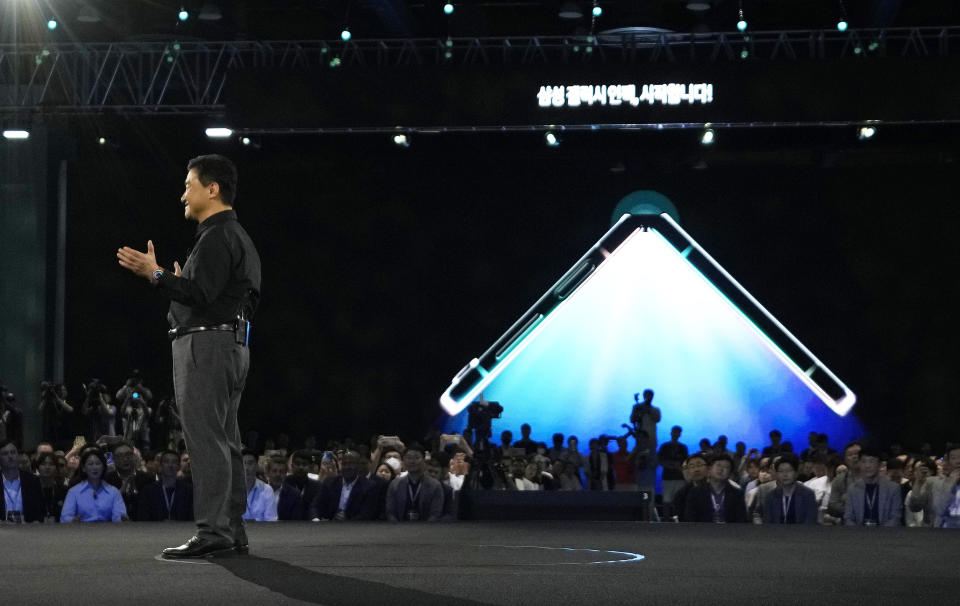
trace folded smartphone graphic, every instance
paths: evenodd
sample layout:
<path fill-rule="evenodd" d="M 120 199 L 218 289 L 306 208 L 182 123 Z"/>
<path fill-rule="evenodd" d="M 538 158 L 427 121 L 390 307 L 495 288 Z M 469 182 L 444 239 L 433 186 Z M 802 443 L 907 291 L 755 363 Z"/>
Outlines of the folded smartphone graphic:
<path fill-rule="evenodd" d="M 458 372 L 439 400 L 447 414 L 456 415 L 482 394 L 486 400 L 498 400 L 504 407 L 504 424 L 515 431 L 521 422 L 540 423 L 538 434 L 560 424 L 588 436 L 616 433 L 629 416 L 633 394 L 649 387 L 656 392 L 654 404 L 664 406 L 661 427 L 679 423 L 692 432 L 730 432 L 733 439 L 766 439 L 766 432 L 777 426 L 787 438 L 791 430 L 833 431 L 831 438 L 841 438 L 854 430 L 838 422 L 856 403 L 856 395 L 703 249 L 666 213 L 624 216 L 516 322 L 494 344 Z"/>

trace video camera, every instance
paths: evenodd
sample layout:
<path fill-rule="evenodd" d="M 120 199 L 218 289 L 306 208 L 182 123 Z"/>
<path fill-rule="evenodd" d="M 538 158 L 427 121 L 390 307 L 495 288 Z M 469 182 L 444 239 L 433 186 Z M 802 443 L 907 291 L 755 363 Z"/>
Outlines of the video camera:
<path fill-rule="evenodd" d="M 500 418 L 504 409 L 498 402 L 481 400 L 471 403 L 468 407 L 468 422 L 467 429 L 473 431 L 476 440 L 488 439 L 492 436 L 491 421 L 495 418 Z"/>

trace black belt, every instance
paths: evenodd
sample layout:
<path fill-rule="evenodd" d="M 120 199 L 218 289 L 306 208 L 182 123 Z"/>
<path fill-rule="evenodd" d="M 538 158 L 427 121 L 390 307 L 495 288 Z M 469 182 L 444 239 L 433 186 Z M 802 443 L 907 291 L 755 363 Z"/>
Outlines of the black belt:
<path fill-rule="evenodd" d="M 236 330 L 236 325 L 232 323 L 224 324 L 208 326 L 200 326 L 180 327 L 172 329 L 168 331 L 168 336 L 171 341 L 187 334 L 209 331 L 230 331 L 232 332 Z"/>

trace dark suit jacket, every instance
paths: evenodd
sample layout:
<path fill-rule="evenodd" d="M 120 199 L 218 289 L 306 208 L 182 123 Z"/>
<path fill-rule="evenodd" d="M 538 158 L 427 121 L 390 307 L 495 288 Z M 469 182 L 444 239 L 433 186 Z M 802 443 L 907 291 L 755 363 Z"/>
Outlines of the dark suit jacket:
<path fill-rule="evenodd" d="M 42 490 L 39 478 L 31 474 L 20 471 L 20 476 L 21 496 L 23 509 L 22 513 L 24 522 L 44 522 L 44 511 Z M 0 520 L 6 520 L 7 510 L 4 491 L 0 488 Z"/>
<path fill-rule="evenodd" d="M 817 505 L 814 490 L 796 482 L 793 497 L 793 505 L 797 524 L 817 524 Z M 783 512 L 782 507 L 783 488 L 777 487 L 767 495 L 763 505 L 763 519 L 764 523 L 778 524 L 782 523 Z"/>
<path fill-rule="evenodd" d="M 444 498 L 442 484 L 438 481 L 425 475 L 421 479 L 421 486 L 419 495 L 420 517 L 421 521 L 440 521 L 443 514 Z M 409 476 L 402 476 L 397 478 L 390 482 L 387 492 L 386 503 L 386 516 L 389 521 L 406 521 Z"/>
<path fill-rule="evenodd" d="M 137 510 L 137 521 L 159 521 L 167 519 L 167 509 L 161 481 L 159 480 L 144 486 L 140 492 Z M 190 521 L 194 520 L 193 507 L 193 483 L 181 479 L 177 479 L 170 518 L 176 521 Z"/>
<path fill-rule="evenodd" d="M 347 520 L 374 520 L 378 518 L 380 506 L 379 502 L 380 490 L 377 482 L 364 476 L 358 476 L 349 496 L 344 513 Z M 311 505 L 311 518 L 334 519 L 338 510 L 341 493 L 344 483 L 342 476 L 334 476 L 323 481 L 319 492 Z"/>
<path fill-rule="evenodd" d="M 878 478 L 878 504 L 879 524 L 885 526 L 897 526 L 901 524 L 902 510 L 901 491 L 898 485 L 883 478 Z M 845 501 L 844 525 L 862 525 L 864 520 L 865 485 L 863 479 L 859 479 L 848 488 Z"/>
<path fill-rule="evenodd" d="M 709 483 L 705 482 L 701 485 L 691 485 L 686 499 L 684 516 L 683 520 L 687 522 L 713 522 L 713 510 L 711 496 L 712 490 Z M 748 522 L 744 498 L 741 492 L 727 482 L 724 488 L 725 521 L 729 523 L 743 523 Z"/>
<path fill-rule="evenodd" d="M 297 493 L 293 495 L 296 499 L 291 506 L 289 500 L 283 502 L 283 507 L 290 517 L 285 519 L 296 520 L 310 520 L 310 507 L 320 490 L 321 482 L 307 478 L 302 479 L 305 483 L 302 487 L 298 486 L 293 476 L 286 476 L 284 483 L 285 487 L 288 487 Z M 281 491 L 281 501 L 284 501 L 284 495 Z M 278 502 L 278 518 L 281 506 Z"/>
<path fill-rule="evenodd" d="M 303 519 L 303 508 L 299 491 L 291 485 L 283 483 L 281 487 L 277 508 L 278 520 L 282 520 L 286 521 Z"/>

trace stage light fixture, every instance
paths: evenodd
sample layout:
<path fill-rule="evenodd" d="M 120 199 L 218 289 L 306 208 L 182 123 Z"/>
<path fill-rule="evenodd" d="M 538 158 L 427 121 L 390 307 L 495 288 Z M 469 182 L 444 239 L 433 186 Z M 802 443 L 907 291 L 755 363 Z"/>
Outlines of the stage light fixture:
<path fill-rule="evenodd" d="M 341 39 L 344 41 L 348 41 L 352 38 L 352 34 L 348 28 L 344 28 L 341 32 Z"/>
<path fill-rule="evenodd" d="M 209 3 L 205 3 L 202 7 L 197 16 L 199 20 L 208 21 L 214 21 L 222 19 L 222 12 L 217 4 Z"/>
<path fill-rule="evenodd" d="M 712 128 L 707 127 L 703 132 L 701 136 L 701 145 L 710 145 L 714 143 L 715 138 L 715 134 Z"/>
<path fill-rule="evenodd" d="M 545 135 L 545 139 L 547 146 L 552 147 L 557 147 L 560 143 L 559 139 L 555 133 L 549 130 Z"/>
<path fill-rule="evenodd" d="M 592 13 L 593 17 L 601 17 L 603 12 L 603 11 L 602 7 L 598 5 L 594 5 L 592 9 Z"/>
<path fill-rule="evenodd" d="M 208 137 L 213 138 L 230 138 L 233 134 L 233 130 L 229 128 L 221 127 L 212 127 L 205 129 L 205 133 Z"/>
<path fill-rule="evenodd" d="M 402 134 L 397 134 L 393 136 L 393 141 L 397 146 L 405 148 L 410 148 L 410 142 L 407 136 L 401 133 Z"/>
<path fill-rule="evenodd" d="M 841 19 L 837 24 L 837 30 L 841 32 L 845 32 L 848 28 L 848 24 L 846 20 Z"/>
<path fill-rule="evenodd" d="M 739 19 L 736 25 L 738 30 L 742 32 L 747 30 L 748 25 L 746 20 L 745 20 L 743 8 L 742 1 L 738 3 L 738 15 Z"/>
<path fill-rule="evenodd" d="M 50 31 L 55 30 L 58 26 L 58 21 L 55 19 L 49 19 L 47 23 L 47 27 Z"/>
<path fill-rule="evenodd" d="M 28 139 L 30 135 L 29 131 L 25 130 L 19 130 L 12 129 L 8 130 L 3 130 L 3 138 L 10 140 L 23 140 Z"/>
<path fill-rule="evenodd" d="M 340 58 L 338 57 L 334 57 L 334 58 L 330 60 L 329 65 L 332 68 L 336 68 L 340 66 L 342 62 Z"/>
<path fill-rule="evenodd" d="M 558 17 L 565 20 L 580 20 L 583 16 L 583 11 L 577 3 L 570 1 L 562 3 L 558 12 Z"/>
<path fill-rule="evenodd" d="M 443 12 L 447 15 L 451 15 L 454 11 L 454 6 L 453 4 L 448 2 L 448 3 L 444 4 L 443 8 Z"/>
<path fill-rule="evenodd" d="M 182 6 L 179 12 L 178 17 L 179 21 L 184 22 L 182 21 L 187 21 L 189 17 L 189 13 Z"/>
<path fill-rule="evenodd" d="M 250 145 L 251 143 L 251 139 L 248 137 L 242 137 L 241 139 L 241 143 L 246 146 Z"/>
<path fill-rule="evenodd" d="M 740 58 L 743 59 L 747 59 L 749 56 L 749 52 L 747 49 L 743 49 L 740 54 Z"/>
<path fill-rule="evenodd" d="M 98 140 L 98 144 L 102 146 L 106 144 L 107 143 L 107 139 L 104 137 L 99 137 Z"/>
<path fill-rule="evenodd" d="M 864 126 L 859 128 L 858 135 L 858 140 L 867 140 L 873 137 L 876 133 L 875 127 L 871 126 Z"/>

